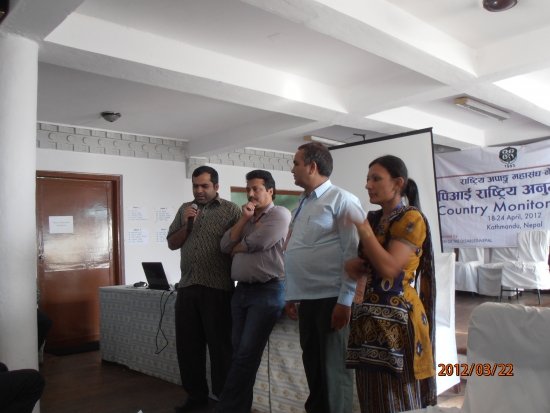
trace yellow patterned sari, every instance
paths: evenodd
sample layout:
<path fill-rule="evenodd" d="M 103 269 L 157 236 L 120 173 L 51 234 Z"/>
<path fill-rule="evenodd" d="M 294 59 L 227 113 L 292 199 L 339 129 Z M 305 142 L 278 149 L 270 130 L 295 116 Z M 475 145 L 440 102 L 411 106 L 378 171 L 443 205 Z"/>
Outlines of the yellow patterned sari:
<path fill-rule="evenodd" d="M 398 278 L 381 277 L 365 258 L 360 244 L 359 254 L 364 260 L 364 270 L 367 277 L 367 284 L 362 303 L 355 306 L 353 313 L 347 355 L 347 367 L 358 369 L 358 394 L 365 394 L 369 405 L 383 393 L 388 397 L 377 401 L 378 405 L 373 411 L 394 412 L 433 405 L 436 401 L 434 358 L 435 342 L 435 277 L 433 265 L 433 254 L 428 223 L 422 213 L 414 207 L 402 206 L 392 213 L 385 222 L 380 222 L 382 211 L 370 212 L 368 217 L 377 239 L 387 250 L 390 240 L 406 243 L 414 252 Z M 414 287 L 418 283 L 418 273 L 422 273 L 419 297 Z M 365 388 L 359 389 L 360 384 Z"/>

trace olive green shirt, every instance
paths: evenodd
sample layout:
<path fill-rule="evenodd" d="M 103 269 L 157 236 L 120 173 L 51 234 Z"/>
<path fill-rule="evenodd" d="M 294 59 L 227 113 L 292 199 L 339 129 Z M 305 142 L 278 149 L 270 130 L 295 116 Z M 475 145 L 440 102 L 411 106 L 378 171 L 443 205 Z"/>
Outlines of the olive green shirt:
<path fill-rule="evenodd" d="M 224 254 L 220 248 L 220 241 L 227 230 L 234 226 L 241 216 L 241 209 L 236 204 L 222 199 L 218 196 L 206 205 L 199 205 L 200 212 L 194 222 L 192 231 L 187 237 L 180 250 L 181 258 L 181 278 L 177 288 L 187 287 L 191 285 L 201 285 L 212 288 L 230 291 L 234 290 L 234 284 L 231 278 L 231 258 L 229 254 Z M 192 202 L 187 202 L 180 207 L 169 229 L 167 238 L 183 227 L 183 218 L 185 211 Z"/>

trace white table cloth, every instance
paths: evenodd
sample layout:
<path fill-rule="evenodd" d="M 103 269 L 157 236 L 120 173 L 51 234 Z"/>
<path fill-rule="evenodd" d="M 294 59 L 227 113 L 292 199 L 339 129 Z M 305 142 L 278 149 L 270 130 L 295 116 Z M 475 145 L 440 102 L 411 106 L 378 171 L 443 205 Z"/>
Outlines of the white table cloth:
<path fill-rule="evenodd" d="M 100 310 L 100 353 L 102 359 L 126 365 L 131 369 L 181 385 L 175 343 L 175 331 L 174 306 L 176 295 L 165 293 L 161 303 L 166 303 L 166 310 L 163 318 L 162 329 L 168 341 L 167 347 L 159 354 L 155 354 L 156 348 L 155 339 L 159 322 L 162 291 L 124 286 L 99 288 Z M 254 387 L 253 409 L 268 413 L 304 413 L 304 404 L 309 392 L 302 362 L 298 330 L 298 323 L 290 320 L 284 313 L 273 330 L 263 355 Z M 436 274 L 438 294 L 436 321 L 436 339 L 442 343 L 437 347 L 437 363 L 456 363 L 456 343 L 454 339 L 454 254 L 437 254 L 436 259 Z M 454 384 L 452 378 L 438 377 L 438 394 Z M 355 386 L 352 412 L 360 412 Z M 159 348 L 166 344 L 161 334 L 159 334 Z M 207 377 L 211 377 L 208 370 Z"/>
<path fill-rule="evenodd" d="M 484 248 L 460 248 L 458 260 L 455 264 L 455 289 L 459 291 L 467 291 L 477 293 L 478 291 L 478 274 L 477 270 L 480 265 L 484 264 Z"/>

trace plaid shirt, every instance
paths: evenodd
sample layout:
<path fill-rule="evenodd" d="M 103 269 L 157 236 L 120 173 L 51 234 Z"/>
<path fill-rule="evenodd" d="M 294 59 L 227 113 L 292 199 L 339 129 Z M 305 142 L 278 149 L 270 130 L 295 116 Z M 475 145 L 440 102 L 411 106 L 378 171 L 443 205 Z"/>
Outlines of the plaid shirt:
<path fill-rule="evenodd" d="M 205 205 L 199 205 L 200 212 L 194 223 L 192 232 L 188 236 L 180 250 L 181 256 L 181 277 L 178 288 L 186 287 L 192 285 L 201 285 L 212 288 L 230 291 L 234 290 L 234 284 L 231 278 L 231 259 L 230 255 L 222 253 L 220 246 L 220 242 L 225 232 L 237 222 L 241 215 L 241 209 L 236 204 L 222 199 L 217 195 L 215 199 Z M 186 209 L 193 202 L 187 202 L 180 207 L 169 229 L 167 238 L 183 227 L 183 217 Z"/>

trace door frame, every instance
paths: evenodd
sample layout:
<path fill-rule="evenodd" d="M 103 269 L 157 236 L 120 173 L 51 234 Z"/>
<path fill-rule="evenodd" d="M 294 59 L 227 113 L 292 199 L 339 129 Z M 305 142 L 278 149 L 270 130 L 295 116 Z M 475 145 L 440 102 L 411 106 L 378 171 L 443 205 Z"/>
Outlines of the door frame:
<path fill-rule="evenodd" d="M 113 248 L 114 276 L 114 285 L 123 285 L 124 281 L 124 276 L 123 231 L 122 179 L 122 175 L 111 175 L 84 173 L 50 171 L 36 170 L 36 178 L 44 178 L 73 179 L 87 181 L 110 181 L 112 185 L 113 212 L 112 214 Z"/>

